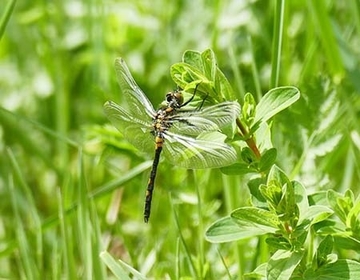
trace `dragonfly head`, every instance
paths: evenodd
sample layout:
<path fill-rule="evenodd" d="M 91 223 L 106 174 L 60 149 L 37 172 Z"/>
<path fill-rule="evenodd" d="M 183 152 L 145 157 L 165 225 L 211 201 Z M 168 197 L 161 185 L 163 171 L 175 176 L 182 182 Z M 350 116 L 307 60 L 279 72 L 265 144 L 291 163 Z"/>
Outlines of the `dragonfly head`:
<path fill-rule="evenodd" d="M 176 108 L 180 108 L 184 101 L 182 93 L 180 91 L 176 90 L 177 91 L 170 92 L 166 94 L 165 101 L 166 102 L 168 107 Z"/>

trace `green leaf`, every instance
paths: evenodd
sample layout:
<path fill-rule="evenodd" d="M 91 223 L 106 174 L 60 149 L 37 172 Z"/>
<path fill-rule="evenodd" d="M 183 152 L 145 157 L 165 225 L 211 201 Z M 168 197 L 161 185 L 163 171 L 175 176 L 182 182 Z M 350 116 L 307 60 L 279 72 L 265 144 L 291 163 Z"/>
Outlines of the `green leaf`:
<path fill-rule="evenodd" d="M 284 185 L 282 198 L 277 208 L 277 213 L 281 218 L 281 220 L 290 222 L 290 225 L 293 229 L 296 225 L 299 217 L 299 210 L 295 202 L 295 195 L 293 185 L 291 182 Z"/>
<path fill-rule="evenodd" d="M 232 88 L 230 84 L 221 70 L 217 67 L 217 63 L 216 58 L 214 52 L 210 49 L 206 49 L 201 55 L 203 67 L 203 71 L 206 77 L 211 81 L 214 88 L 215 96 L 213 96 L 218 102 L 222 102 L 226 100 L 232 101 L 237 99 L 234 96 Z"/>
<path fill-rule="evenodd" d="M 292 246 L 287 239 L 281 236 L 275 236 L 277 237 L 272 237 L 266 238 L 266 243 L 273 248 L 274 248 L 277 250 L 281 249 L 284 250 L 290 250 Z"/>
<path fill-rule="evenodd" d="M 290 279 L 295 269 L 302 259 L 304 254 L 302 251 L 295 251 L 281 250 L 277 250 L 274 254 L 270 259 L 268 263 L 267 270 L 267 279 L 274 279 L 281 280 Z"/>
<path fill-rule="evenodd" d="M 203 63 L 204 69 L 204 73 L 205 75 L 209 80 L 214 82 L 217 92 L 220 92 L 220 88 L 216 84 L 217 80 L 216 82 L 217 66 L 217 64 L 214 52 L 210 49 L 208 49 L 201 53 L 201 58 Z"/>
<path fill-rule="evenodd" d="M 234 95 L 233 90 L 229 82 L 223 73 L 217 65 L 216 58 L 214 52 L 210 49 L 206 49 L 201 55 L 203 68 L 203 72 L 207 79 L 211 81 L 214 88 L 215 96 L 213 96 L 218 102 L 229 101 L 233 101 L 237 99 Z"/>
<path fill-rule="evenodd" d="M 274 165 L 270 170 L 268 176 L 267 182 L 268 184 L 273 181 L 278 182 L 278 183 L 280 186 L 284 186 L 286 184 L 290 183 L 290 181 L 286 175 L 278 166 Z"/>
<path fill-rule="evenodd" d="M 186 90 L 191 86 L 187 85 L 190 84 L 194 87 L 199 83 L 201 82 L 202 86 L 204 86 L 203 84 L 211 83 L 204 75 L 200 70 L 189 64 L 180 62 L 182 63 L 176 63 L 171 66 L 170 71 L 171 76 L 173 80 L 177 85 Z"/>
<path fill-rule="evenodd" d="M 235 95 L 232 87 L 226 77 L 220 69 L 218 69 L 217 74 L 217 80 L 219 81 L 220 87 L 219 93 L 221 94 L 221 98 L 223 98 L 219 100 L 219 102 L 228 101 L 236 101 L 237 99 Z"/>
<path fill-rule="evenodd" d="M 243 161 L 247 164 L 252 164 L 257 161 L 257 160 L 256 156 L 255 156 L 253 151 L 248 147 L 244 147 L 241 151 L 241 157 Z"/>
<path fill-rule="evenodd" d="M 300 92 L 297 88 L 289 86 L 284 87 L 280 87 L 272 89 L 264 95 L 262 99 L 259 102 L 256 108 L 256 113 L 254 121 L 254 125 L 258 122 L 264 122 L 268 120 L 275 115 L 288 107 L 298 100 L 300 96 Z"/>
<path fill-rule="evenodd" d="M 233 241 L 245 239 L 264 234 L 265 232 L 261 229 L 250 226 L 244 222 L 238 222 L 240 221 L 235 222 L 231 217 L 226 217 L 217 221 L 210 226 L 207 230 L 205 234 L 206 240 L 213 243 L 231 242 Z"/>
<path fill-rule="evenodd" d="M 250 279 L 254 278 L 258 278 L 263 279 L 266 275 L 266 273 L 267 263 L 262 263 L 253 271 L 249 273 L 245 273 L 244 275 L 245 279 L 251 278 Z"/>
<path fill-rule="evenodd" d="M 256 102 L 252 94 L 250 93 L 246 93 L 244 97 L 244 100 L 242 108 L 242 121 L 249 127 L 250 127 L 254 120 L 256 111 Z"/>
<path fill-rule="evenodd" d="M 345 228 L 344 224 L 337 220 L 333 220 L 327 219 L 323 221 L 313 225 L 314 230 L 317 234 L 325 236 L 326 235 L 330 234 L 334 236 L 335 236 L 335 234 L 338 236 L 349 236 L 350 232 L 346 232 L 346 228 Z M 302 225 L 306 225 L 304 224 L 310 225 L 311 220 L 304 220 L 303 222 L 302 220 Z"/>
<path fill-rule="evenodd" d="M 313 260 L 313 266 L 314 270 L 315 270 L 328 263 L 329 263 L 328 256 L 329 255 L 330 255 L 333 249 L 333 247 L 334 241 L 332 236 L 331 235 L 327 235 L 320 243 L 317 250 Z"/>
<path fill-rule="evenodd" d="M 264 172 L 268 170 L 275 162 L 277 157 L 277 150 L 278 149 L 272 148 L 268 150 L 266 150 L 262 155 L 259 164 L 259 170 L 260 172 Z"/>
<path fill-rule="evenodd" d="M 302 217 L 299 218 L 302 220 L 298 221 L 302 223 L 305 221 L 310 223 L 310 225 L 313 225 L 320 222 L 325 220 L 333 214 L 333 211 L 329 208 L 325 206 L 319 205 L 312 205 L 314 206 L 310 206 L 306 212 L 304 212 Z"/>
<path fill-rule="evenodd" d="M 277 211 L 283 212 L 286 207 L 284 195 L 288 195 L 283 192 L 282 186 L 289 184 L 291 184 L 288 178 L 284 172 L 280 168 L 275 165 L 273 165 L 269 172 L 266 186 L 260 186 L 260 190 L 262 194 L 266 199 L 269 205 L 270 209 Z M 280 207 L 284 207 L 283 211 Z M 282 200 L 282 206 L 280 204 Z"/>
<path fill-rule="evenodd" d="M 250 131 L 248 135 L 252 135 L 254 134 L 258 148 L 260 151 L 264 151 L 273 148 L 271 130 L 271 123 L 269 126 L 269 124 L 265 122 L 260 124 L 260 126 L 256 128 L 256 131 Z M 253 125 L 252 130 L 254 127 Z"/>
<path fill-rule="evenodd" d="M 327 199 L 329 204 L 336 214 L 345 225 L 347 221 L 347 216 L 349 212 L 353 205 L 351 199 L 340 194 L 330 189 L 327 193 Z"/>
<path fill-rule="evenodd" d="M 278 181 L 274 181 L 269 184 L 265 185 L 260 185 L 259 188 L 260 192 L 262 195 L 266 200 L 270 209 L 275 211 L 275 210 L 281 199 L 282 195 L 282 189 L 277 182 Z"/>
<path fill-rule="evenodd" d="M 231 86 L 225 76 L 217 66 L 216 58 L 214 53 L 210 48 L 201 53 L 192 51 L 186 51 L 183 56 L 183 62 L 172 65 L 170 71 L 171 76 L 176 84 L 186 91 L 191 88 L 195 88 L 195 86 L 199 84 L 197 89 L 199 94 L 202 98 L 206 98 L 206 102 L 213 104 L 217 102 L 222 102 L 226 100 L 236 100 Z"/>
<path fill-rule="evenodd" d="M 304 279 L 309 280 L 314 280 L 312 279 L 321 280 L 343 280 L 356 279 L 360 279 L 360 263 L 356 261 L 344 259 L 341 259 L 333 263 L 330 263 L 326 265 L 321 267 L 315 271 L 311 269 L 307 270 L 304 274 Z"/>
<path fill-rule="evenodd" d="M 202 58 L 200 52 L 189 50 L 188 50 L 184 52 L 182 61 L 185 63 L 190 65 L 197 69 L 201 72 L 203 73 L 204 71 L 203 67 Z"/>
<path fill-rule="evenodd" d="M 243 163 L 237 163 L 224 167 L 220 168 L 220 171 L 223 173 L 227 175 L 242 175 L 252 173 L 257 173 L 257 171 L 256 169 L 251 167 L 247 164 Z"/>
<path fill-rule="evenodd" d="M 203 72 L 191 65 L 186 63 L 176 63 L 170 67 L 170 72 L 171 76 L 174 82 L 179 86 L 186 91 L 193 89 L 197 87 L 196 96 L 203 100 L 204 100 L 210 104 L 215 104 L 218 99 L 218 94 L 215 90 L 214 86 L 214 82 L 208 79 Z"/>
<path fill-rule="evenodd" d="M 260 185 L 263 185 L 265 180 L 266 179 L 262 177 L 258 177 L 250 180 L 249 181 L 247 184 L 250 192 L 253 197 L 252 198 L 252 204 L 255 206 L 259 207 L 264 208 L 267 206 L 266 201 L 263 195 L 261 194 L 260 189 Z"/>
<path fill-rule="evenodd" d="M 352 230 L 352 231 L 357 233 L 359 230 L 359 224 L 360 204 L 360 200 L 358 200 L 354 205 L 349 212 L 347 217 L 347 221 L 346 225 L 350 227 Z"/>
<path fill-rule="evenodd" d="M 320 191 L 313 193 L 308 196 L 309 204 L 312 205 L 320 205 L 329 206 L 327 195 L 327 191 Z"/>
<path fill-rule="evenodd" d="M 243 207 L 232 211 L 231 216 L 238 224 L 239 222 L 242 226 L 245 222 L 246 225 L 255 227 L 256 228 L 264 229 L 264 233 L 274 233 L 278 228 L 278 219 L 276 215 L 272 212 L 260 208 L 252 207 Z"/>
<path fill-rule="evenodd" d="M 347 250 L 360 251 L 360 240 L 357 239 L 349 235 L 352 233 L 344 231 L 342 232 L 338 230 L 334 233 L 332 233 L 335 241 L 334 244 L 336 247 L 337 248 L 345 249 Z"/>
<path fill-rule="evenodd" d="M 309 207 L 308 198 L 307 196 L 305 187 L 300 183 L 296 181 L 292 181 L 293 186 L 295 195 L 295 200 L 299 210 L 299 223 L 302 219 L 302 218 L 308 210 Z"/>

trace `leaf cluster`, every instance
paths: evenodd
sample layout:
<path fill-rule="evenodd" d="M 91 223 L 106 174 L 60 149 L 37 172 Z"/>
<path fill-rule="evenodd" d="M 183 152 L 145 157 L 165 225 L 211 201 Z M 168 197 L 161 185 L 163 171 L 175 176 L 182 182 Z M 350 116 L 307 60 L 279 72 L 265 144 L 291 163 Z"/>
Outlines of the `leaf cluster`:
<path fill-rule="evenodd" d="M 237 121 L 239 139 L 248 144 L 241 149 L 239 162 L 221 169 L 224 173 L 229 175 L 250 173 L 259 174 L 254 178 L 249 180 L 248 184 L 251 195 L 251 205 L 233 210 L 229 216 L 220 219 L 211 225 L 206 232 L 206 238 L 211 242 L 229 242 L 246 239 L 256 236 L 266 236 L 266 242 L 272 255 L 267 262 L 262 264 L 246 276 L 255 277 L 265 277 L 269 279 L 311 279 L 316 276 L 329 277 L 339 268 L 346 275 L 360 277 L 360 264 L 349 259 L 338 259 L 337 255 L 333 253 L 334 239 L 342 238 L 343 242 L 337 245 L 337 249 L 344 249 L 359 244 L 359 221 L 360 201 L 356 202 L 350 190 L 343 196 L 331 190 L 327 191 L 327 204 L 323 205 L 315 201 L 311 203 L 305 187 L 299 181 L 292 181 L 275 163 L 277 153 L 275 148 L 264 144 L 265 140 L 257 136 L 256 132 L 264 127 L 269 131 L 267 121 L 278 113 L 298 100 L 300 95 L 299 91 L 293 87 L 282 87 L 273 89 L 263 96 L 257 105 L 251 93 L 245 95 L 242 106 L 242 112 Z M 172 71 L 174 80 L 179 83 L 185 88 L 190 87 L 194 83 L 200 83 L 204 85 L 203 90 L 208 90 L 212 98 L 219 102 L 223 96 L 232 96 L 232 90 L 223 90 L 228 88 L 228 82 L 224 82 L 224 86 L 217 86 L 221 71 L 217 67 L 216 61 L 213 54 L 209 55 L 212 50 L 208 50 L 203 53 L 186 52 L 182 63 L 175 64 Z M 333 217 L 339 218 L 342 226 L 337 225 Z M 320 240 L 318 247 L 314 249 L 314 240 Z M 223 88 L 222 94 L 216 95 L 217 90 Z"/>

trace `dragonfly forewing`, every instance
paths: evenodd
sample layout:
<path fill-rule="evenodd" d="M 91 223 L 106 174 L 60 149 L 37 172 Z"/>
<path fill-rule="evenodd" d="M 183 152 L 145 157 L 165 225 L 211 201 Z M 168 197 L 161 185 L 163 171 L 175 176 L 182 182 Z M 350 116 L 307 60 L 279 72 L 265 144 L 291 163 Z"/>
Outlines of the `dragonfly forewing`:
<path fill-rule="evenodd" d="M 146 96 L 143 92 L 139 87 L 133 78 L 125 62 L 122 58 L 117 58 L 115 61 L 115 69 L 118 82 L 126 101 L 129 108 L 130 112 L 137 116 L 147 114 L 147 116 L 154 117 L 155 111 L 152 105 Z"/>
<path fill-rule="evenodd" d="M 107 101 L 104 105 L 104 109 L 105 113 L 108 118 L 117 129 L 121 132 L 125 139 L 141 151 L 152 154 L 154 150 L 154 145 L 150 144 L 154 142 L 154 138 L 151 132 L 153 128 L 151 120 L 147 115 L 144 120 L 137 117 L 145 117 L 141 115 L 136 116 L 127 112 L 127 111 L 120 106 L 115 103 L 111 101 Z"/>

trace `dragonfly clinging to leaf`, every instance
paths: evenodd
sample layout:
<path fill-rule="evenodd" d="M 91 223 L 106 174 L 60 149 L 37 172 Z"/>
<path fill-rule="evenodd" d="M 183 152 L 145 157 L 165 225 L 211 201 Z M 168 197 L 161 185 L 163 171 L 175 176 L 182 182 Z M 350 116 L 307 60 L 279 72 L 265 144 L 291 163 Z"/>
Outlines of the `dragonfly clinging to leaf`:
<path fill-rule="evenodd" d="M 125 62 L 121 57 L 115 60 L 115 68 L 118 82 L 127 105 L 126 109 L 111 101 L 107 101 L 104 105 L 105 114 L 126 139 L 141 151 L 155 153 L 146 192 L 144 212 L 144 221 L 148 222 L 150 215 L 152 197 L 157 169 L 161 153 L 167 161 L 177 166 L 190 169 L 216 168 L 230 165 L 236 161 L 236 153 L 233 147 L 216 137 L 207 137 L 211 134 L 219 135 L 222 128 L 233 123 L 240 112 L 240 105 L 235 101 L 228 101 L 201 108 L 189 110 L 185 108 L 192 100 L 196 91 L 190 99 L 184 102 L 184 98 L 181 90 L 177 90 L 167 93 L 164 101 L 159 109 L 155 110 L 153 106 L 133 78 Z"/>

